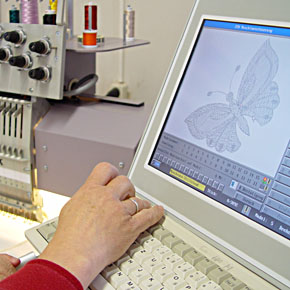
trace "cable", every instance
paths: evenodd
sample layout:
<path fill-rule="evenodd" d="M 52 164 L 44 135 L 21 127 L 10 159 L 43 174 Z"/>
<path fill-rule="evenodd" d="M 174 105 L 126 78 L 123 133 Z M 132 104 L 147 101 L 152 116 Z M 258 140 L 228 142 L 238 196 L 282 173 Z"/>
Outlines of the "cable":
<path fill-rule="evenodd" d="M 63 96 L 68 97 L 69 97 L 81 94 L 82 93 L 91 88 L 98 80 L 98 76 L 95 74 L 89 74 L 73 85 L 74 87 L 74 89 L 73 90 L 65 91 L 64 92 Z"/>

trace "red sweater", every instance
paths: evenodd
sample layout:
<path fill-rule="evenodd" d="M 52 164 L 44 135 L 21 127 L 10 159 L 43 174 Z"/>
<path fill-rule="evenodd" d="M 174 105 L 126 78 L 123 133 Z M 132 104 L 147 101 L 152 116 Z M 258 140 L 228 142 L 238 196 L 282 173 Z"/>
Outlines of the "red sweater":
<path fill-rule="evenodd" d="M 36 259 L 28 263 L 21 269 L 12 275 L 0 282 L 0 290 L 66 290 L 83 290 L 82 286 L 78 279 L 69 272 L 60 266 L 52 262 L 46 260 L 40 259 Z"/>

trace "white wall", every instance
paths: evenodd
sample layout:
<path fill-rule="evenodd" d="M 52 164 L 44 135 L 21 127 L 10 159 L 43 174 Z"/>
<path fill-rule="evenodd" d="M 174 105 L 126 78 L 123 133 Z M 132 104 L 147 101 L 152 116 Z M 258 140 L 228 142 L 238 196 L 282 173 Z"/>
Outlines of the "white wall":
<path fill-rule="evenodd" d="M 131 48 L 121 51 L 102 53 L 97 53 L 97 66 L 96 70 L 100 78 L 97 88 L 97 93 L 103 95 L 108 91 L 112 83 L 120 79 L 120 61 L 122 54 L 124 54 L 125 72 L 124 79 L 128 85 L 131 98 L 138 99 L 140 98 L 151 104 L 155 101 L 169 66 L 195 0 L 148 0 L 144 1 L 126 0 L 126 4 L 131 4 L 136 12 L 135 34 L 136 38 L 148 40 L 152 43 L 141 47 Z M 99 33 L 108 37 L 122 37 L 122 0 L 94 0 L 93 2 L 98 5 L 98 19 Z M 79 0 L 73 0 L 74 6 L 74 33 L 81 34 L 83 27 L 83 5 L 89 1 Z M 19 5 L 19 1 L 13 0 L 1 0 L 1 22 L 8 21 L 9 10 L 12 4 Z M 39 0 L 39 8 L 41 16 L 49 2 L 48 0 Z"/>

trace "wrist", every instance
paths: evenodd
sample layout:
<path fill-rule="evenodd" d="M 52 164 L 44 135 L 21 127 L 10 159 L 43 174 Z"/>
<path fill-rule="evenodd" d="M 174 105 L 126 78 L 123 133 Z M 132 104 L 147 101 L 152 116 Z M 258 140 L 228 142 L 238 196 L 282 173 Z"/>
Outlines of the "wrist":
<path fill-rule="evenodd" d="M 62 246 L 58 244 L 61 247 L 57 247 L 54 245 L 52 245 L 53 241 L 51 242 L 44 251 L 39 257 L 39 258 L 47 260 L 59 265 L 60 266 L 65 269 L 77 278 L 85 289 L 88 287 L 91 282 L 102 270 L 106 266 L 101 263 L 102 259 L 96 259 L 95 261 L 88 257 L 88 255 L 83 255 L 78 251 L 76 247 L 70 249 L 64 245 Z"/>

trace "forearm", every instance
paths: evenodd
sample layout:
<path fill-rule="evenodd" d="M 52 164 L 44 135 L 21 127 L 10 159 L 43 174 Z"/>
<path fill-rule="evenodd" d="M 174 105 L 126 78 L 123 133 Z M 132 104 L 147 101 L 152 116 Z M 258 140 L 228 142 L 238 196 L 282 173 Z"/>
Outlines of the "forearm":
<path fill-rule="evenodd" d="M 79 280 L 66 270 L 58 265 L 49 261 L 44 260 L 40 259 L 36 259 L 28 263 L 20 270 L 15 273 L 4 280 L 0 282 L 0 290 L 37 290 L 41 288 L 42 290 L 57 289 L 84 290 Z"/>

